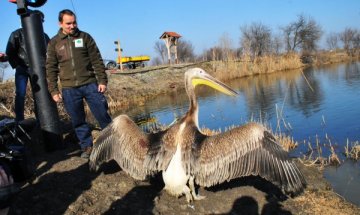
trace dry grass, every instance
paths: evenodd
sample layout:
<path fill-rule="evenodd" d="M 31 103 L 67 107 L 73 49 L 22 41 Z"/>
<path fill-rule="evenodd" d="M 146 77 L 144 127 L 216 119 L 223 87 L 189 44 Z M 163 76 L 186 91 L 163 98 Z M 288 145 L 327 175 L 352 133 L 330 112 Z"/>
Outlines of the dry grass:
<path fill-rule="evenodd" d="M 338 156 L 335 151 L 333 146 L 331 146 L 331 154 L 328 159 L 329 165 L 336 166 L 340 165 L 341 163 L 341 162 Z"/>
<path fill-rule="evenodd" d="M 258 57 L 252 60 L 249 56 L 245 56 L 240 59 L 235 60 L 223 61 L 215 61 L 211 62 L 211 66 L 209 68 L 213 75 L 221 80 L 228 80 L 243 77 L 254 75 L 271 73 L 281 71 L 303 68 L 305 65 L 301 63 L 300 55 L 296 54 L 285 54 L 287 55 L 275 56 L 270 56 Z"/>
<path fill-rule="evenodd" d="M 10 82 L 0 83 L 0 115 L 15 118 L 15 114 L 14 110 L 15 104 L 15 84 L 16 83 L 8 81 Z M 26 93 L 25 102 L 25 107 L 24 114 L 25 118 L 35 118 L 35 109 L 33 96 L 30 84 L 28 84 Z M 69 119 L 69 116 L 68 116 L 62 103 L 58 104 L 57 105 L 59 115 L 61 119 Z"/>
<path fill-rule="evenodd" d="M 358 160 L 360 159 L 360 146 L 359 141 L 358 141 L 351 143 L 351 146 L 349 146 L 349 141 L 348 139 L 347 144 L 345 147 L 345 151 L 344 153 L 346 157 L 351 159 Z"/>
<path fill-rule="evenodd" d="M 313 65 L 317 65 L 334 64 L 344 62 L 348 62 L 354 60 L 359 60 L 359 56 L 358 55 L 350 56 L 345 52 L 342 50 L 333 50 L 335 51 L 330 51 L 320 52 L 316 53 L 314 60 Z"/>
<path fill-rule="evenodd" d="M 291 137 L 287 135 L 280 133 L 281 134 L 276 134 L 275 136 L 277 140 L 284 150 L 288 152 L 294 149 L 298 146 L 298 143 L 295 141 L 294 141 L 293 137 Z"/>
<path fill-rule="evenodd" d="M 294 201 L 296 204 L 301 206 L 301 214 L 309 214 L 320 215 L 325 214 L 338 215 L 353 214 L 357 210 L 355 206 L 347 202 L 341 197 L 336 194 L 330 190 L 307 190 L 300 196 L 295 198 Z"/>
<path fill-rule="evenodd" d="M 305 142 L 303 143 L 308 145 L 308 152 L 299 160 L 306 166 L 315 166 L 321 169 L 331 165 L 334 166 L 339 166 L 342 162 L 339 158 L 338 154 L 337 154 L 329 137 L 326 134 L 325 142 L 321 142 L 318 136 L 316 136 L 315 143 L 314 147 L 313 145 L 309 140 L 308 142 L 304 141 Z M 330 151 L 330 155 L 326 158 L 323 154 L 323 150 L 327 150 L 327 147 Z"/>
<path fill-rule="evenodd" d="M 0 84 L 0 115 L 15 117 L 14 107 L 15 105 L 15 83 L 13 82 L 6 82 Z M 27 89 L 25 100 L 25 108 L 24 112 L 25 118 L 33 118 L 35 117 L 34 112 L 34 102 L 31 89 L 30 84 L 28 84 Z"/>

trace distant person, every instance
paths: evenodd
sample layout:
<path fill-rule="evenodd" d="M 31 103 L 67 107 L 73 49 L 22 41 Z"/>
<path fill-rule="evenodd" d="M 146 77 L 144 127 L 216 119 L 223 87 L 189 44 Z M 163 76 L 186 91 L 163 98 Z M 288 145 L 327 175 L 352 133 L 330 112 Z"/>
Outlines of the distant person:
<path fill-rule="evenodd" d="M 24 105 L 26 93 L 27 84 L 30 77 L 31 72 L 29 66 L 29 60 L 27 52 L 25 46 L 25 39 L 23 29 L 19 28 L 11 33 L 7 45 L 6 49 L 6 53 L 9 63 L 13 69 L 16 69 L 15 76 L 15 109 L 16 121 L 20 121 L 24 120 Z M 39 13 L 41 16 L 43 22 L 44 20 L 44 14 L 38 10 L 34 10 L 33 13 Z M 45 32 L 44 35 L 46 44 L 50 41 L 49 37 Z"/>
<path fill-rule="evenodd" d="M 107 76 L 100 52 L 93 38 L 88 33 L 81 31 L 77 28 L 76 15 L 70 10 L 66 9 L 59 12 L 58 20 L 60 28 L 58 32 L 50 41 L 47 51 L 47 57 L 46 66 L 49 90 L 55 103 L 63 100 L 65 108 L 71 119 L 72 125 L 80 142 L 80 146 L 82 150 L 81 157 L 88 159 L 92 149 L 92 140 L 91 129 L 86 121 L 83 99 L 86 101 L 92 113 L 100 125 L 103 130 L 112 120 L 108 113 L 108 105 L 105 96 L 102 94 L 106 91 L 107 85 Z M 58 79 L 60 79 L 62 89 L 60 94 L 58 83 Z"/>

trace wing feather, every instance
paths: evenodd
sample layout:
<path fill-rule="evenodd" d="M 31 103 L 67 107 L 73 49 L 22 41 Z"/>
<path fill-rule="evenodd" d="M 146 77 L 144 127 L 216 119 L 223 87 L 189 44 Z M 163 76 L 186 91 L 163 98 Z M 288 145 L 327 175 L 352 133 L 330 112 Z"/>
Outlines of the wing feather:
<path fill-rule="evenodd" d="M 259 124 L 253 123 L 248 124 L 228 131 L 218 135 L 207 137 L 200 143 L 198 143 L 199 151 L 197 157 L 194 161 L 193 168 L 195 178 L 197 183 L 202 186 L 208 187 L 239 177 L 253 175 L 258 175 L 268 180 L 289 192 L 295 192 L 301 190 L 305 184 L 305 180 L 301 172 L 288 156 L 287 152 L 282 149 L 273 136 L 266 128 Z"/>
<path fill-rule="evenodd" d="M 134 178 L 140 180 L 144 180 L 149 175 L 153 174 L 155 170 L 143 164 L 149 150 L 155 151 L 160 147 L 152 147 L 151 144 L 154 139 L 154 135 L 150 134 L 145 134 L 127 115 L 120 115 L 114 119 L 112 123 L 102 131 L 94 144 L 89 163 L 90 169 L 97 169 L 101 163 L 114 159 L 124 171 Z"/>

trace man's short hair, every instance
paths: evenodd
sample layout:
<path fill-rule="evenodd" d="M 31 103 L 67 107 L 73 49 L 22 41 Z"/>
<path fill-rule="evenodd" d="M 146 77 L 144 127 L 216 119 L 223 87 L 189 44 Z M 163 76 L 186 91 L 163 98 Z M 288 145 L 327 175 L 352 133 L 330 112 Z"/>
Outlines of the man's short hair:
<path fill-rule="evenodd" d="M 65 9 L 59 12 L 58 21 L 61 23 L 63 21 L 63 17 L 66 13 L 66 15 L 74 16 L 76 20 L 76 16 L 74 12 L 68 9 Z"/>

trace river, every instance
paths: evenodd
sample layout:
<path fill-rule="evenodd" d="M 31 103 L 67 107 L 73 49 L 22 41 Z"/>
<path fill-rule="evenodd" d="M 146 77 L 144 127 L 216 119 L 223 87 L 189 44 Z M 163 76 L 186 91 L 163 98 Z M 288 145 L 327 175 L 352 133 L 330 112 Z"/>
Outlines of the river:
<path fill-rule="evenodd" d="M 207 87 L 198 87 L 197 94 L 200 109 L 199 116 L 199 123 L 201 128 L 219 129 L 223 131 L 229 126 L 242 124 L 252 120 L 267 124 L 275 132 L 281 132 L 289 135 L 300 144 L 296 149 L 292 151 L 291 155 L 301 157 L 308 154 L 310 150 L 309 143 L 314 150 L 318 144 L 322 148 L 321 155 L 326 158 L 330 155 L 330 147 L 334 148 L 342 163 L 339 167 L 327 167 L 324 171 L 324 176 L 332 185 L 335 191 L 350 201 L 360 206 L 360 167 L 359 162 L 354 162 L 345 158 L 343 154 L 347 144 L 351 145 L 360 140 L 360 79 L 360 62 L 325 66 L 300 70 L 289 71 L 243 78 L 225 82 L 240 94 L 234 98 L 217 92 Z M 188 96 L 184 92 L 168 95 L 164 95 L 150 101 L 145 106 L 123 111 L 127 114 L 139 120 L 148 120 L 167 125 L 186 112 L 188 108 Z"/>

